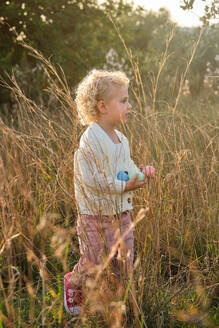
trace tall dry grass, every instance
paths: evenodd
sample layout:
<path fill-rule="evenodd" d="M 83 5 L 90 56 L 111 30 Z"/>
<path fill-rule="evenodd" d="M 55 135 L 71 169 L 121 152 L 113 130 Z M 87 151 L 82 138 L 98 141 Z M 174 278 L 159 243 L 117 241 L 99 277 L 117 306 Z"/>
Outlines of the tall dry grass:
<path fill-rule="evenodd" d="M 151 95 L 146 95 L 139 69 L 129 53 L 135 79 L 131 87 L 134 109 L 128 124 L 121 129 L 129 138 L 132 156 L 137 164 L 144 163 L 152 165 L 156 168 L 157 174 L 155 180 L 149 182 L 147 187 L 135 192 L 135 208 L 133 212 L 133 224 L 135 228 L 135 268 L 134 275 L 120 284 L 113 280 L 109 268 L 109 259 L 105 259 L 103 266 L 99 268 L 94 280 L 89 280 L 86 287 L 87 300 L 81 318 L 71 318 L 63 310 L 63 275 L 71 270 L 79 257 L 78 245 L 75 227 L 77 215 L 73 187 L 73 155 L 83 130 L 80 125 L 76 113 L 71 91 L 61 70 L 58 73 L 48 60 L 31 47 L 24 45 L 42 64 L 49 81 L 47 92 L 57 101 L 54 110 L 50 111 L 25 96 L 13 76 L 8 84 L 2 81 L 2 86 L 9 88 L 16 101 L 17 121 L 8 125 L 0 121 L 1 152 L 0 163 L 0 226 L 0 273 L 0 327 L 72 327 L 73 323 L 77 327 L 215 327 L 218 323 L 218 217 L 217 199 L 218 153 L 216 108 L 209 109 L 199 104 L 193 108 L 186 108 L 182 89 L 186 74 L 182 76 L 182 82 L 174 105 L 164 104 L 157 109 L 157 91 L 159 87 L 159 77 L 168 55 L 168 46 L 173 36 L 169 37 L 160 65 L 159 76 L 151 80 Z M 152 105 L 148 106 L 148 96 Z"/>

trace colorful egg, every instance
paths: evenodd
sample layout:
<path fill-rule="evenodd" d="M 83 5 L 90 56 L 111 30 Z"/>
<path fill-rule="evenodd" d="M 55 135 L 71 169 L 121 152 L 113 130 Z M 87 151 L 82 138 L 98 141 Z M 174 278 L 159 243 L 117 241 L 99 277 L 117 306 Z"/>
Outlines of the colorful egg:
<path fill-rule="evenodd" d="M 150 177 L 154 177 L 155 175 L 155 168 L 151 166 L 146 166 L 146 176 L 150 178 Z"/>
<path fill-rule="evenodd" d="M 119 171 L 117 175 L 117 179 L 123 181 L 128 181 L 129 179 L 128 173 L 127 175 L 125 172 L 121 171 Z"/>
<path fill-rule="evenodd" d="M 141 172 L 130 172 L 128 175 L 130 180 L 131 179 L 137 174 L 138 174 L 137 182 L 138 180 L 139 182 L 142 181 L 144 181 L 145 177 L 145 175 Z"/>

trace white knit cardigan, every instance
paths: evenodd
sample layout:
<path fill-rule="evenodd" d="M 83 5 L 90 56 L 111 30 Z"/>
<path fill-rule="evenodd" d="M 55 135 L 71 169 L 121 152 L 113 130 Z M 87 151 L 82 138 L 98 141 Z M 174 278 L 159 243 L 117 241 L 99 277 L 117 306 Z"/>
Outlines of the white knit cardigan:
<path fill-rule="evenodd" d="M 128 139 L 120 131 L 115 130 L 116 133 L 121 142 L 119 144 L 115 144 L 104 130 L 96 123 L 92 123 L 86 130 L 81 137 L 79 146 L 74 155 L 74 181 L 75 195 L 78 211 L 81 214 L 100 215 L 112 215 L 133 209 L 132 202 L 132 194 L 129 192 L 124 192 L 126 182 L 117 179 L 117 175 L 119 171 L 135 172 L 139 172 L 138 168 L 134 163 L 130 156 L 130 152 Z"/>

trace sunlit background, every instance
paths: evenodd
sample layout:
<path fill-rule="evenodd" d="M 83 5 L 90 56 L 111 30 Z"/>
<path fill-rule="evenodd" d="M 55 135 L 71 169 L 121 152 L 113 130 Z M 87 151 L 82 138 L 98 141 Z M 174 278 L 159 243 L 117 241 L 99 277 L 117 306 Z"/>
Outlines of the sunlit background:
<path fill-rule="evenodd" d="M 207 0 L 209 1 L 203 2 L 202 0 L 198 0 L 194 2 L 194 5 L 193 10 L 184 10 L 179 6 L 184 5 L 184 4 L 182 0 L 131 0 L 127 0 L 128 3 L 134 3 L 135 7 L 139 5 L 143 7 L 148 10 L 158 11 L 161 8 L 166 8 L 170 13 L 172 21 L 176 22 L 177 23 L 181 26 L 187 26 L 189 27 L 196 26 L 200 25 L 200 19 L 204 14 L 204 10 L 205 6 L 210 5 L 212 1 Z M 101 3 L 105 0 L 99 0 L 100 4 Z M 216 19 L 215 22 L 216 24 Z"/>

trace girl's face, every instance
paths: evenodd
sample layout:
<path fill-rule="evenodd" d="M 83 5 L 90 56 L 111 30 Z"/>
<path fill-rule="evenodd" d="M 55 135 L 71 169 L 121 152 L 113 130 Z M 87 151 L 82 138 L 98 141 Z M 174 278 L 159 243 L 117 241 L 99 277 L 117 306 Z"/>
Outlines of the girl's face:
<path fill-rule="evenodd" d="M 122 124 L 126 123 L 130 109 L 132 108 L 130 104 L 129 103 L 128 88 L 127 86 L 123 86 L 115 87 L 117 86 L 112 86 L 108 99 L 104 101 L 105 106 L 106 110 L 105 118 L 112 127 L 115 127 L 121 124 Z"/>

